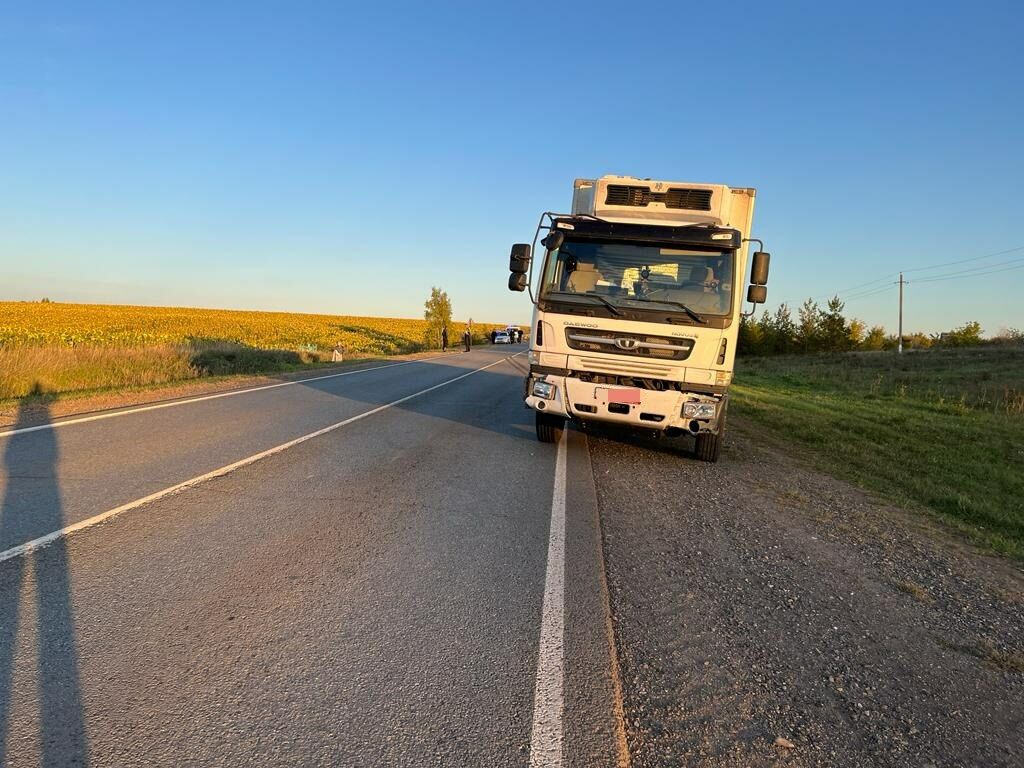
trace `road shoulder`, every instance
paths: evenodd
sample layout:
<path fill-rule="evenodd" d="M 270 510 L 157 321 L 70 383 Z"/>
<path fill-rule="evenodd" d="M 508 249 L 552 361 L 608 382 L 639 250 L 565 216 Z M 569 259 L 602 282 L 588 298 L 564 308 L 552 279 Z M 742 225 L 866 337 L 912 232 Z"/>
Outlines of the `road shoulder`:
<path fill-rule="evenodd" d="M 610 608 L 605 580 L 596 491 L 586 435 L 571 429 L 568 434 L 566 564 L 566 634 L 565 761 L 568 766 L 624 768 L 629 765 L 621 707 L 621 694 L 613 638 L 609 637 Z"/>
<path fill-rule="evenodd" d="M 634 765 L 690 764 L 719 766 L 794 765 L 1011 764 L 1024 750 L 1024 583 L 1019 570 L 1005 560 L 981 555 L 907 514 L 734 431 L 719 465 L 701 464 L 665 444 L 622 441 L 606 435 L 590 436 L 610 589 L 624 682 L 629 739 Z"/>

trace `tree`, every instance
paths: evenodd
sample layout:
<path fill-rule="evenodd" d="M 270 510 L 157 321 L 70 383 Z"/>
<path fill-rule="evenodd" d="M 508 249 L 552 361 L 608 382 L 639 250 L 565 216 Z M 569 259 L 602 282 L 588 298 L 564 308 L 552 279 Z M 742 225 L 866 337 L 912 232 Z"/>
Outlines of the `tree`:
<path fill-rule="evenodd" d="M 915 332 L 911 334 L 904 334 L 904 347 L 908 349 L 928 349 L 933 345 L 934 339 L 923 332 Z"/>
<path fill-rule="evenodd" d="M 848 348 L 855 349 L 862 346 L 866 335 L 866 325 L 861 319 L 852 318 L 847 327 Z"/>
<path fill-rule="evenodd" d="M 764 312 L 756 324 L 757 333 L 760 339 L 760 354 L 771 355 L 778 353 L 778 342 L 776 329 L 774 319 L 771 314 Z"/>
<path fill-rule="evenodd" d="M 868 332 L 861 343 L 861 349 L 875 351 L 884 349 L 886 344 L 886 335 L 883 326 L 873 326 Z"/>
<path fill-rule="evenodd" d="M 742 355 L 760 355 L 764 354 L 762 337 L 760 327 L 757 323 L 748 318 L 741 316 L 738 334 L 737 350 L 737 354 Z"/>
<path fill-rule="evenodd" d="M 819 317 L 819 331 L 821 339 L 821 347 L 827 352 L 839 352 L 848 350 L 850 346 L 849 341 L 849 332 L 843 312 L 845 304 L 835 295 L 827 302 L 826 309 Z"/>
<path fill-rule="evenodd" d="M 425 303 L 424 317 L 427 323 L 427 328 L 425 332 L 425 341 L 428 346 L 440 346 L 442 329 L 446 327 L 450 328 L 452 320 L 452 309 L 451 302 L 446 292 L 437 287 L 432 287 L 430 297 Z"/>
<path fill-rule="evenodd" d="M 821 325 L 823 313 L 817 303 L 808 297 L 798 311 L 799 321 L 797 325 L 796 341 L 800 351 L 805 353 L 817 351 L 821 348 Z"/>
<path fill-rule="evenodd" d="M 970 321 L 959 327 L 940 335 L 937 341 L 943 345 L 953 347 L 974 346 L 982 343 L 982 326 L 976 321 Z"/>
<path fill-rule="evenodd" d="M 774 328 L 776 335 L 776 348 L 779 353 L 786 354 L 793 352 L 796 348 L 797 336 L 797 327 L 793 320 L 791 311 L 788 305 L 784 303 L 777 308 L 774 318 Z"/>

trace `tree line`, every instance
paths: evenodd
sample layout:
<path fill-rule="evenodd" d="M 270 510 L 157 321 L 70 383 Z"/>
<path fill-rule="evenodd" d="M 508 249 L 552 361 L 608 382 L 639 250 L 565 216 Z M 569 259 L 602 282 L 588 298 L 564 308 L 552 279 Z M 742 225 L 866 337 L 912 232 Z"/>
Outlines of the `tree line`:
<path fill-rule="evenodd" d="M 896 334 L 888 334 L 882 326 L 869 326 L 861 320 L 844 316 L 845 304 L 837 297 L 833 297 L 823 306 L 809 298 L 798 308 L 795 318 L 788 304 L 782 304 L 773 313 L 763 312 L 759 318 L 742 318 L 737 348 L 739 354 L 759 356 L 785 354 L 883 350 L 895 350 L 899 343 Z M 903 335 L 903 348 L 963 347 L 998 341 L 1024 342 L 1024 331 L 1010 328 L 991 340 L 983 339 L 983 327 L 977 321 L 971 321 L 948 331 L 934 334 L 915 333 Z"/>

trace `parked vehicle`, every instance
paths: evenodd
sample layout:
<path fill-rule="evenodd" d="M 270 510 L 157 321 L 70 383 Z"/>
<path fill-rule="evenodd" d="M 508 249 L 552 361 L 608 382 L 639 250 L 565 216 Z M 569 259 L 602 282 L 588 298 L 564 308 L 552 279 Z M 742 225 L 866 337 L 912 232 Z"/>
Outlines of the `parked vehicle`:
<path fill-rule="evenodd" d="M 747 263 L 747 243 L 759 244 L 752 256 L 748 302 L 764 303 L 770 258 L 761 241 L 751 237 L 755 189 L 613 176 L 575 180 L 571 214 L 543 213 L 532 244 L 515 244 L 510 255 L 509 290 L 529 291 L 534 308 L 525 401 L 535 412 L 537 439 L 546 442 L 558 441 L 566 420 L 606 422 L 673 435 L 694 434 L 699 459 L 718 461 L 725 426 L 742 306 L 740 289 Z M 542 231 L 544 251 L 537 283 L 533 284 L 532 254 Z"/>
<path fill-rule="evenodd" d="M 508 333 L 504 331 L 499 331 L 494 334 L 494 344 L 508 344 L 512 343 Z"/>

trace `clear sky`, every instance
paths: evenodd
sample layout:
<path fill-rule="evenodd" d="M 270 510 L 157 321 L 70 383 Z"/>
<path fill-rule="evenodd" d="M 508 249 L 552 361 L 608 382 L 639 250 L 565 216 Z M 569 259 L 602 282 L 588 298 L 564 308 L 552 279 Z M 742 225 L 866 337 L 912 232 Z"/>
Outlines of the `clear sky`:
<path fill-rule="evenodd" d="M 1024 265 L 1024 8 L 1021 2 L 752 3 L 471 3 L 207 2 L 192 3 L 8 3 L 0 6 L 0 298 L 208 306 L 417 317 L 433 283 L 449 290 L 457 317 L 501 322 L 529 320 L 529 299 L 505 289 L 509 244 L 531 239 L 539 212 L 569 207 L 572 179 L 612 173 L 758 187 L 757 233 L 773 253 L 770 302 L 822 296 L 910 270 L 1020 248 L 1007 254 L 944 268 L 907 272 L 907 328 L 934 332 L 977 318 L 990 334 L 1005 326 L 1024 328 L 1024 268 L 929 283 L 916 281 L 992 263 L 993 270 Z M 895 330 L 895 288 L 848 302 L 848 312 Z"/>

